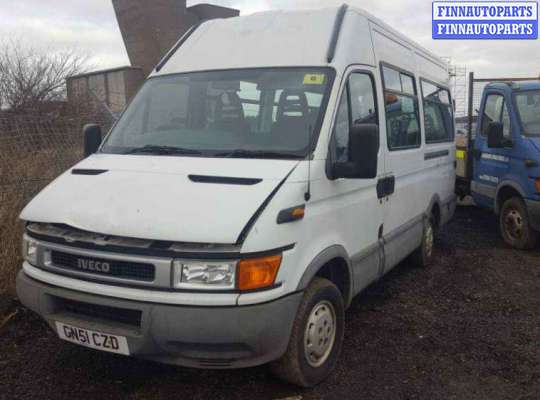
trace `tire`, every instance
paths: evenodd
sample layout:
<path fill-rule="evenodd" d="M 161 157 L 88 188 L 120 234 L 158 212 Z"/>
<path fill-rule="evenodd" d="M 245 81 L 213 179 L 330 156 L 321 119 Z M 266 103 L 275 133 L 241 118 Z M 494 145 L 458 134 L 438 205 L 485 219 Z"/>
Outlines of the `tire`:
<path fill-rule="evenodd" d="M 499 219 L 499 224 L 501 235 L 507 244 L 515 248 L 522 250 L 527 250 L 535 248 L 538 241 L 538 233 L 534 231 L 531 227 L 527 210 L 524 201 L 518 197 L 512 197 L 504 202 L 501 208 Z"/>
<path fill-rule="evenodd" d="M 341 351 L 344 333 L 344 302 L 340 291 L 333 283 L 325 279 L 316 277 L 306 290 L 300 305 L 294 322 L 288 347 L 284 356 L 270 365 L 272 372 L 281 379 L 304 388 L 312 387 L 323 381 L 333 372 Z M 319 345 L 312 346 L 317 340 Z M 312 347 L 308 347 L 310 342 Z"/>
<path fill-rule="evenodd" d="M 424 219 L 424 225 L 422 237 L 422 242 L 419 248 L 414 251 L 411 255 L 410 261 L 416 266 L 420 268 L 429 268 L 432 264 L 433 260 L 434 240 L 435 232 L 434 228 L 433 217 Z"/>

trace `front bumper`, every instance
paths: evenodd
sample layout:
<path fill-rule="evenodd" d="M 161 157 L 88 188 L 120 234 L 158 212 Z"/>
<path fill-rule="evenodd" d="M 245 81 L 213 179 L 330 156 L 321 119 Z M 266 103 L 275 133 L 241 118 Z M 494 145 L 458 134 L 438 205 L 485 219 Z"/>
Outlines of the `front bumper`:
<path fill-rule="evenodd" d="M 531 226 L 533 229 L 540 232 L 540 201 L 530 200 L 531 199 L 527 199 L 525 200 L 526 204 L 528 213 Z"/>
<path fill-rule="evenodd" d="M 295 293 L 271 302 L 249 306 L 202 307 L 166 305 L 116 299 L 88 294 L 48 285 L 33 279 L 21 271 L 17 278 L 17 293 L 22 303 L 45 319 L 54 331 L 56 320 L 79 327 L 127 337 L 130 355 L 160 362 L 196 368 L 242 368 L 264 364 L 279 358 L 285 353 L 298 307 L 303 293 Z M 78 313 L 64 305 L 68 303 L 85 305 L 83 309 L 103 309 L 108 311 L 102 315 L 88 312 Z M 133 314 L 140 315 L 139 323 L 118 318 L 122 313 Z"/>

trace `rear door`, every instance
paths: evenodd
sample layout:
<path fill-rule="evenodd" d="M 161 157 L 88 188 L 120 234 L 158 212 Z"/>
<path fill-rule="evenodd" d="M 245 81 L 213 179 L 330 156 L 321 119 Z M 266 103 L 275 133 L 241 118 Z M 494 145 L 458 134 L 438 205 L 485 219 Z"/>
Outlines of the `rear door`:
<path fill-rule="evenodd" d="M 503 92 L 493 89 L 486 93 L 481 110 L 484 110 L 479 117 L 480 129 L 475 142 L 477 160 L 474 164 L 474 169 L 472 191 L 476 202 L 487 207 L 493 207 L 497 188 L 499 184 L 509 172 L 512 153 L 512 149 L 511 145 L 503 148 L 490 148 L 488 145 L 487 135 L 488 127 L 491 122 L 498 122 L 503 123 L 504 129 L 504 138 L 511 144 L 512 136 L 508 100 Z"/>

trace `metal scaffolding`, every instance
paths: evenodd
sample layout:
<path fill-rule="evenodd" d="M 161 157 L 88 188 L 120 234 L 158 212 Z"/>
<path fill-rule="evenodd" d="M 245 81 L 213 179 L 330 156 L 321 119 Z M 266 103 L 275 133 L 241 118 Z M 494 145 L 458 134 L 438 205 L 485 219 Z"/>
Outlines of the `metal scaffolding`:
<path fill-rule="evenodd" d="M 442 57 L 448 64 L 448 69 L 450 76 L 450 86 L 453 98 L 456 104 L 456 111 L 455 113 L 456 117 L 463 117 L 467 115 L 468 103 L 467 105 L 468 97 L 468 93 L 467 66 L 453 64 L 451 57 Z"/>

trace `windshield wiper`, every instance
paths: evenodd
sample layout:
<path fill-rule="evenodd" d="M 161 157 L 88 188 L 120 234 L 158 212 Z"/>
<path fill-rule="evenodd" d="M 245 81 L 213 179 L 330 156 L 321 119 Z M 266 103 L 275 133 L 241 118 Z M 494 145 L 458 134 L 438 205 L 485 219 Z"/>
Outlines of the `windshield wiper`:
<path fill-rule="evenodd" d="M 144 154 L 167 155 L 198 155 L 202 154 L 200 151 L 196 150 L 170 146 L 147 145 L 142 147 L 132 149 L 124 154 Z"/>
<path fill-rule="evenodd" d="M 295 154 L 279 152 L 272 151 L 256 150 L 243 150 L 239 149 L 228 152 L 224 152 L 215 154 L 215 157 L 234 158 L 257 158 L 266 159 L 264 158 L 273 159 L 301 159 L 305 157 Z"/>

